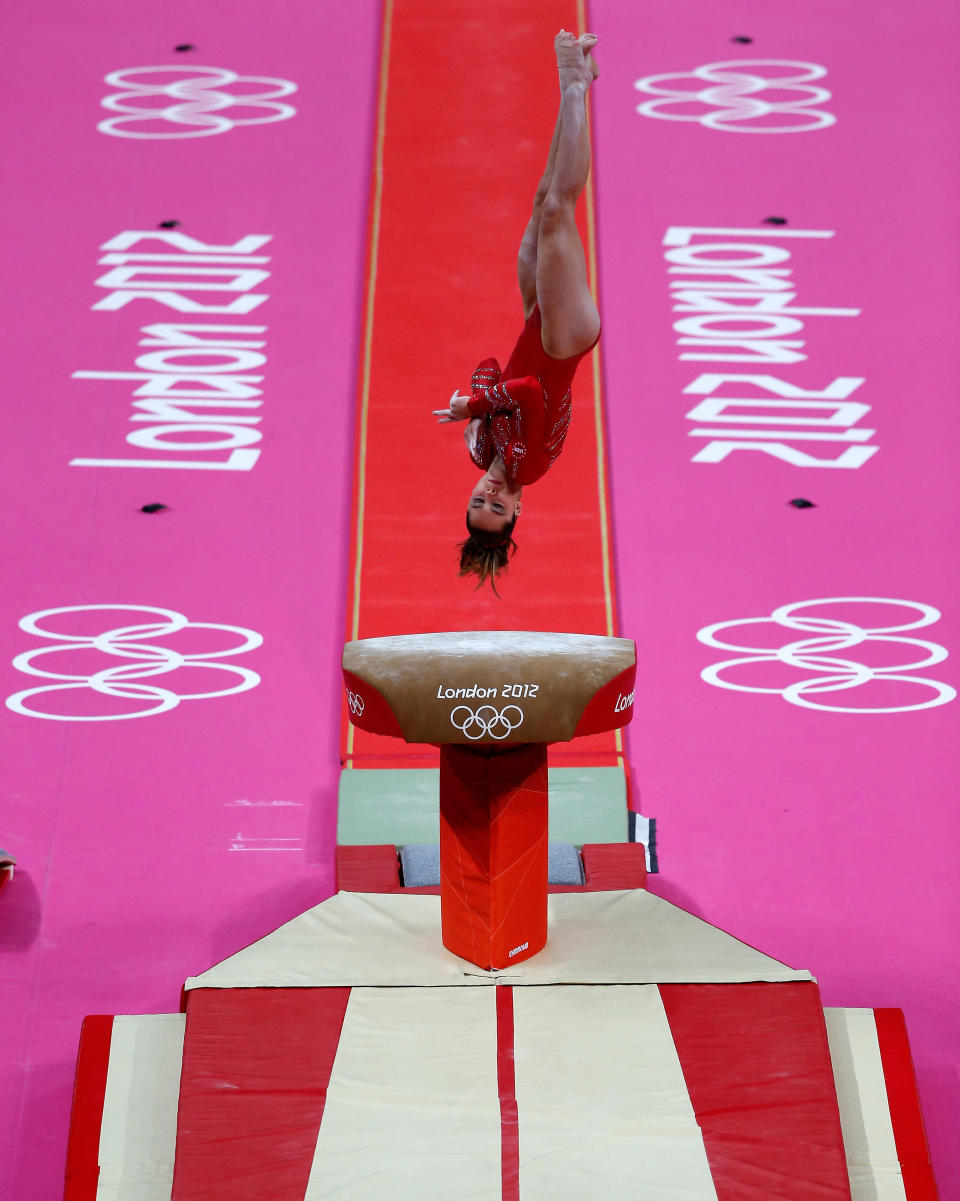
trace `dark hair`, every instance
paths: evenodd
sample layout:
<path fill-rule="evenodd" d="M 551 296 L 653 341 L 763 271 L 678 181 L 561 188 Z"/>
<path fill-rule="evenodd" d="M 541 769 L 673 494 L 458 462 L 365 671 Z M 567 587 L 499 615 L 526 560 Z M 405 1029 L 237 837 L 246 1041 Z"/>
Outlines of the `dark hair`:
<path fill-rule="evenodd" d="M 460 576 L 475 574 L 479 576 L 478 589 L 489 577 L 494 594 L 498 595 L 495 584 L 496 575 L 507 567 L 509 557 L 516 551 L 516 544 L 511 536 L 518 517 L 516 513 L 498 532 L 471 526 L 469 512 L 465 521 L 469 537 L 458 545 L 460 556 Z"/>

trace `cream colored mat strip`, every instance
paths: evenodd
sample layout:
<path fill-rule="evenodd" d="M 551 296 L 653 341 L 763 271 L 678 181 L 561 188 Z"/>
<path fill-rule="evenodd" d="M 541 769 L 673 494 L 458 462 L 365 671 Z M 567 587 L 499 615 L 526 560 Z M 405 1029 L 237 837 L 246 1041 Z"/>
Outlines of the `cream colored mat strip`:
<path fill-rule="evenodd" d="M 549 942 L 540 955 L 503 971 L 489 974 L 449 953 L 442 945 L 439 895 L 338 893 L 201 975 L 187 979 L 185 988 L 380 986 L 495 986 L 497 976 L 519 985 L 698 983 L 811 980 L 810 972 L 790 968 L 646 890 L 552 894 L 548 899 Z"/>
<path fill-rule="evenodd" d="M 853 1201 L 907 1201 L 893 1132 L 873 1009 L 825 1009 L 824 1013 L 835 1080 Z"/>
<path fill-rule="evenodd" d="M 351 991 L 304 1201 L 452 1201 L 501 1201 L 500 1118 L 497 1077 L 497 1040 L 494 989 L 356 988 Z"/>
<path fill-rule="evenodd" d="M 520 1150 L 520 1194 L 523 1201 L 580 1201 L 584 1198 L 625 1201 L 649 1198 L 658 1201 L 717 1201 L 703 1144 L 657 986 L 624 986 L 609 987 L 569 986 L 514 989 L 515 1058 Z"/>
<path fill-rule="evenodd" d="M 183 1014 L 138 1016 L 116 1016 L 113 1021 L 99 1148 L 100 1171 L 96 1195 L 97 1201 L 169 1201 L 172 1185 L 177 1116 L 185 1020 Z"/>

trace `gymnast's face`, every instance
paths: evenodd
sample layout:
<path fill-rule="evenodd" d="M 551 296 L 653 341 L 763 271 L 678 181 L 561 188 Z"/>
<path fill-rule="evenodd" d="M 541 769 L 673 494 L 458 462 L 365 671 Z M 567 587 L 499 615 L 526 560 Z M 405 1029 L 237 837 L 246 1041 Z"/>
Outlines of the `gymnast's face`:
<path fill-rule="evenodd" d="M 522 486 L 511 485 L 503 470 L 494 465 L 483 475 L 471 492 L 468 507 L 468 515 L 471 526 L 493 532 L 498 531 L 521 510 Z"/>

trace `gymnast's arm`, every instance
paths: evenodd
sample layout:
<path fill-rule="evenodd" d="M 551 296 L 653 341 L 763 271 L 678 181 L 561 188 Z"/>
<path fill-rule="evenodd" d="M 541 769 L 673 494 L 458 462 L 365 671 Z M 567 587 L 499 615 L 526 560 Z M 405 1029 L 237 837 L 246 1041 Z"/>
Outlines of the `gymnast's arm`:
<path fill-rule="evenodd" d="M 530 376 L 521 379 L 504 381 L 492 387 L 481 389 L 466 399 L 465 409 L 467 414 L 472 417 L 488 415 L 499 412 L 517 411 L 522 420 L 532 419 L 536 425 L 537 415 L 540 419 L 539 424 L 543 423 L 545 402 L 542 388 L 534 377 Z"/>
<path fill-rule="evenodd" d="M 530 414 L 534 423 L 538 414 L 542 425 L 545 401 L 541 386 L 533 376 L 502 382 L 494 386 L 475 390 L 472 395 L 461 395 L 457 389 L 451 398 L 447 408 L 433 411 L 440 424 L 486 416 L 498 412 L 518 411 L 523 418 Z"/>
<path fill-rule="evenodd" d="M 482 418 L 475 417 L 468 420 L 463 433 L 465 443 L 471 458 L 475 458 L 475 453 L 477 450 L 478 440 L 481 435 L 481 428 L 484 423 Z"/>
<path fill-rule="evenodd" d="M 495 449 L 488 422 L 482 418 L 473 418 L 468 422 L 464 432 L 464 438 L 470 457 L 474 464 L 482 470 L 486 470 L 491 464 L 495 456 Z"/>

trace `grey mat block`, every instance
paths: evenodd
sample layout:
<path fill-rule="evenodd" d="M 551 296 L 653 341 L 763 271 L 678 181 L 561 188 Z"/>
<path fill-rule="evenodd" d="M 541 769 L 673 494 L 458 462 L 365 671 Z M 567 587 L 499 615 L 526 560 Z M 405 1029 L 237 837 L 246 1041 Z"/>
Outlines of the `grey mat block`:
<path fill-rule="evenodd" d="M 344 769 L 340 775 L 337 842 L 342 845 L 411 844 L 438 844 L 439 772 L 434 769 Z M 625 777 L 622 769 L 615 767 L 587 768 L 558 767 L 549 769 L 550 805 L 549 809 L 550 840 L 574 844 L 624 842 L 629 840 Z"/>
<path fill-rule="evenodd" d="M 400 857 L 404 887 L 434 887 L 440 884 L 439 844 L 428 845 L 416 844 L 400 847 Z M 584 874 L 580 855 L 571 843 L 550 843 L 548 858 L 548 883 L 560 885 L 583 885 Z"/>

